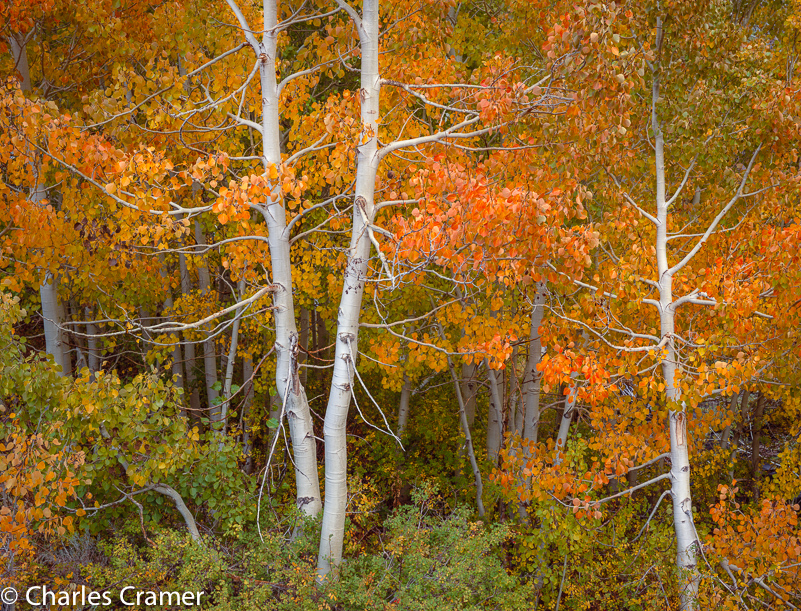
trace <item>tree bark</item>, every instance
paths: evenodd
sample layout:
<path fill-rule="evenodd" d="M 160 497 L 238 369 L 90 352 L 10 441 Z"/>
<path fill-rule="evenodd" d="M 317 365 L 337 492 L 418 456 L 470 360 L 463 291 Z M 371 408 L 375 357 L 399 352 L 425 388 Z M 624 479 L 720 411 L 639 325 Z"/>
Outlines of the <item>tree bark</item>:
<path fill-rule="evenodd" d="M 487 372 L 490 389 L 490 397 L 487 428 L 486 446 L 488 457 L 492 464 L 497 464 L 503 433 L 503 386 L 498 380 L 498 372 L 490 367 L 487 361 Z"/>
<path fill-rule="evenodd" d="M 64 341 L 64 334 L 61 326 L 62 316 L 57 294 L 57 278 L 48 271 L 45 276 L 45 281 L 40 287 L 40 297 L 42 304 L 42 312 L 47 353 L 53 357 L 55 363 L 62 368 L 58 375 L 65 376 L 71 373 L 70 356 Z M 22 91 L 29 93 L 33 91 L 27 55 L 26 37 L 19 33 L 12 32 L 8 37 L 15 66 L 20 76 L 20 82 Z M 40 182 L 40 173 L 37 164 L 31 159 L 31 167 L 36 183 L 32 186 L 29 201 L 36 206 L 45 198 L 45 191 Z"/>
<path fill-rule="evenodd" d="M 464 407 L 468 423 L 471 428 L 474 426 L 476 410 L 477 387 L 475 377 L 477 366 L 473 363 L 463 363 L 461 370 L 460 389 L 465 405 Z"/>
<path fill-rule="evenodd" d="M 87 349 L 88 367 L 93 374 L 99 371 L 101 366 L 101 360 L 99 350 L 99 339 L 96 324 L 89 322 L 86 327 L 86 332 L 89 337 L 87 339 Z M 90 307 L 86 307 L 84 312 L 87 320 L 91 320 L 95 317 Z"/>
<path fill-rule="evenodd" d="M 197 419 L 200 415 L 200 402 L 199 391 L 197 387 L 195 374 L 196 368 L 196 347 L 195 343 L 185 340 L 183 345 L 185 380 L 185 386 L 189 391 L 189 397 L 190 417 Z M 192 285 L 188 270 L 186 263 L 185 254 L 179 253 L 179 270 L 181 278 L 181 290 L 183 295 L 189 295 L 192 291 Z"/>
<path fill-rule="evenodd" d="M 324 424 L 325 452 L 325 502 L 318 559 L 318 580 L 322 581 L 330 571 L 340 563 L 342 556 L 347 488 L 347 464 L 346 425 L 353 384 L 353 373 L 356 363 L 359 320 L 371 246 L 368 229 L 375 215 L 375 184 L 379 160 L 378 147 L 380 79 L 379 64 L 379 11 L 378 0 L 364 0 L 362 17 L 357 22 L 361 46 L 360 90 L 362 131 L 357 149 L 357 162 L 352 233 L 345 271 L 337 325 L 334 367 Z"/>
<path fill-rule="evenodd" d="M 407 427 L 412 386 L 411 382 L 405 374 L 404 377 L 404 383 L 401 390 L 398 411 L 398 416 L 397 435 L 402 438 Z"/>
<path fill-rule="evenodd" d="M 218 391 L 215 387 L 217 383 L 217 361 L 215 343 L 215 339 L 207 339 L 202 343 L 203 348 L 204 368 L 209 420 L 213 423 L 222 421 L 222 407 L 219 401 L 220 397 Z M 204 265 L 197 265 L 199 291 L 204 297 L 209 295 L 211 284 L 208 268 Z M 204 232 L 199 222 L 196 219 L 194 227 L 196 243 L 202 246 L 207 244 Z M 205 327 L 204 332 L 209 330 Z"/>
<path fill-rule="evenodd" d="M 524 422 L 523 437 L 530 442 L 537 442 L 540 417 L 540 383 L 541 375 L 537 368 L 541 361 L 542 351 L 542 345 L 539 330 L 543 320 L 546 291 L 546 286 L 544 281 L 536 284 L 536 292 L 532 301 L 531 324 L 529 340 L 529 350 L 523 383 Z"/>
<path fill-rule="evenodd" d="M 665 354 L 662 361 L 662 371 L 669 410 L 671 477 L 671 492 L 677 551 L 676 563 L 680 573 L 680 598 L 682 611 L 692 611 L 695 607 L 699 585 L 696 556 L 698 545 L 695 528 L 693 523 L 689 457 L 688 453 L 687 418 L 684 404 L 681 400 L 680 391 L 675 382 L 677 363 L 675 344 L 675 306 L 672 294 L 673 271 L 668 262 L 667 238 L 668 226 L 668 206 L 666 198 L 666 188 L 663 135 L 656 110 L 659 98 L 659 73 L 655 71 L 652 89 L 652 117 L 651 126 L 654 132 L 656 185 L 656 253 L 658 273 L 660 332 L 660 338 Z M 657 18 L 658 39 L 662 34 L 661 18 Z"/>
<path fill-rule="evenodd" d="M 292 441 L 296 481 L 296 503 L 306 515 L 313 516 L 320 512 L 321 500 L 317 463 L 317 452 L 312 420 L 307 398 L 298 374 L 298 335 L 296 325 L 290 250 L 290 241 L 280 177 L 276 179 L 269 178 L 271 168 L 280 169 L 282 164 L 280 145 L 280 113 L 276 72 L 278 28 L 277 0 L 265 0 L 263 4 L 263 29 L 252 29 L 234 0 L 227 0 L 237 19 L 258 63 L 262 105 L 261 126 L 263 166 L 270 194 L 263 204 L 254 204 L 267 225 L 272 274 L 275 333 L 276 371 L 276 389 L 285 411 Z M 261 31 L 262 41 L 257 40 L 255 33 Z"/>
<path fill-rule="evenodd" d="M 48 271 L 45 282 L 40 287 L 40 295 L 42 306 L 42 315 L 44 322 L 46 349 L 47 353 L 53 357 L 55 364 L 60 367 L 59 375 L 68 376 L 70 371 L 69 360 L 69 355 L 64 345 L 60 313 L 57 294 L 57 282 Z"/>
<path fill-rule="evenodd" d="M 555 443 L 555 464 L 561 464 L 566 447 L 570 427 L 575 414 L 578 389 L 575 383 L 571 383 L 568 389 L 568 393 L 564 400 L 564 405 L 560 419 L 560 423 Z M 575 372 L 571 377 L 576 378 Z"/>

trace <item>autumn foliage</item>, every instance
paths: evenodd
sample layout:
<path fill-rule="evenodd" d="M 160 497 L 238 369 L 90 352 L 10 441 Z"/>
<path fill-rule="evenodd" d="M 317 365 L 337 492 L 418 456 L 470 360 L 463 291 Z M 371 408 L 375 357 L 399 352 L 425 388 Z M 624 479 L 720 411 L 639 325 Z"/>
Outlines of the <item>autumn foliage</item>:
<path fill-rule="evenodd" d="M 796 608 L 801 605 L 800 276 L 801 99 L 796 72 L 801 9 L 797 2 L 707 1 L 617 2 L 401 0 L 213 1 L 0 1 L 0 585 L 118 590 L 129 581 L 144 590 L 206 589 L 214 609 L 603 609 Z"/>

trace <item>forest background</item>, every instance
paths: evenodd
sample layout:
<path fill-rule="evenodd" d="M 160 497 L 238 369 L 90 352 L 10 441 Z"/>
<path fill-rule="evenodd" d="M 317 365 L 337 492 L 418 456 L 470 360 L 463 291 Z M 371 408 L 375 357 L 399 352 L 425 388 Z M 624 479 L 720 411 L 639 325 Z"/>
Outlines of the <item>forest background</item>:
<path fill-rule="evenodd" d="M 801 604 L 799 393 L 801 98 L 795 74 L 801 7 L 795 0 L 593 1 L 435 0 L 263 0 L 4 0 L 0 5 L 0 522 L 0 585 L 19 589 L 205 591 L 204 609 L 698 609 L 797 609 Z"/>

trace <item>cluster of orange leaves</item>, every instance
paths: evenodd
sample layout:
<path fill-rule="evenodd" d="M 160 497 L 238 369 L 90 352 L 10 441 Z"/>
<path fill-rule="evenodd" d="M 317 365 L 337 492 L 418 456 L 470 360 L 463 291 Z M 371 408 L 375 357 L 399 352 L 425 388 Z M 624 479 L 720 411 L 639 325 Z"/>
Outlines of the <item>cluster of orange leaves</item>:
<path fill-rule="evenodd" d="M 735 499 L 738 488 L 720 485 L 718 503 L 709 510 L 715 525 L 713 534 L 706 543 L 707 553 L 728 559 L 735 580 L 747 582 L 751 579 L 761 580 L 781 598 L 786 599 L 790 593 L 797 593 L 801 587 L 801 534 L 798 527 L 798 517 L 799 505 L 794 505 L 782 499 L 770 498 L 763 499 L 757 507 L 743 509 Z"/>
<path fill-rule="evenodd" d="M 59 512 L 75 494 L 75 487 L 80 484 L 75 471 L 85 462 L 82 454 L 68 455 L 64 449 L 55 451 L 50 447 L 57 444 L 57 440 L 47 441 L 42 434 L 28 436 L 15 432 L 6 439 L 5 444 L 0 444 L 0 535 L 0 542 L 14 553 L 32 551 L 31 537 L 34 532 L 45 536 L 54 534 L 62 535 L 73 530 L 73 518 Z"/>

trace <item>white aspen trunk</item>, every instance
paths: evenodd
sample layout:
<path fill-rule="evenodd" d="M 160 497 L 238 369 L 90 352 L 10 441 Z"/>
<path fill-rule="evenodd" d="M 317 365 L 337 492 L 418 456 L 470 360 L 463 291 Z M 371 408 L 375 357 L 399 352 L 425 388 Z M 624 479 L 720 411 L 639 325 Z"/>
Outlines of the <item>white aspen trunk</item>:
<path fill-rule="evenodd" d="M 490 397 L 487 428 L 486 445 L 488 457 L 493 464 L 497 463 L 503 432 L 503 411 L 502 384 L 498 380 L 498 372 L 490 368 L 487 361 L 487 372 L 490 389 Z"/>
<path fill-rule="evenodd" d="M 271 258 L 275 324 L 276 380 L 277 392 L 284 406 L 293 446 L 297 504 L 307 516 L 316 516 L 321 508 L 321 498 L 317 465 L 317 448 L 307 396 L 298 376 L 297 358 L 299 341 L 296 325 L 290 250 L 290 237 L 286 224 L 286 217 L 280 179 L 273 181 L 267 178 L 271 195 L 259 209 L 268 228 L 268 239 Z M 262 100 L 262 150 L 265 174 L 269 176 L 270 166 L 280 167 L 282 163 L 280 145 L 279 99 L 276 79 L 277 29 L 277 0 L 265 0 L 263 5 L 264 15 L 263 37 L 261 43 L 256 39 L 233 0 L 228 1 L 243 27 L 247 29 L 246 37 L 259 61 L 259 77 Z"/>
<path fill-rule="evenodd" d="M 460 389 L 464 402 L 464 407 L 468 424 L 472 428 L 475 422 L 476 408 L 476 394 L 477 392 L 475 379 L 476 367 L 475 363 L 463 363 L 461 373 Z"/>
<path fill-rule="evenodd" d="M 577 397 L 578 389 L 575 383 L 571 383 L 568 391 L 568 395 L 565 397 L 564 406 L 555 444 L 555 464 L 561 464 L 566 447 L 570 427 L 573 421 Z M 575 378 L 578 375 L 574 372 L 571 377 Z"/>
<path fill-rule="evenodd" d="M 208 410 L 210 422 L 221 422 L 222 408 L 219 402 L 219 393 L 214 387 L 217 382 L 217 359 L 214 339 L 208 339 L 202 343 L 204 362 L 205 382 L 207 393 Z M 202 295 L 208 296 L 210 292 L 210 274 L 206 265 L 202 264 L 197 266 L 199 288 Z M 194 226 L 196 244 L 205 246 L 207 242 L 203 231 L 197 220 Z"/>
<path fill-rule="evenodd" d="M 731 441 L 732 425 L 728 423 L 724 428 L 721 435 L 720 443 L 720 447 L 724 449 L 728 449 Z M 737 400 L 740 393 L 732 394 L 729 405 L 728 411 L 730 414 L 734 414 L 737 408 Z"/>
<path fill-rule="evenodd" d="M 699 584 L 696 562 L 697 538 L 693 522 L 689 456 L 688 452 L 687 419 L 676 382 L 677 359 L 674 342 L 675 326 L 675 307 L 672 294 L 672 276 L 667 253 L 668 209 L 666 198 L 666 188 L 664 154 L 664 141 L 656 110 L 659 97 L 659 76 L 655 73 L 652 91 L 652 128 L 654 132 L 656 184 L 656 253 L 658 272 L 660 328 L 660 337 L 664 346 L 665 354 L 661 364 L 669 413 L 671 476 L 671 492 L 677 550 L 677 567 L 679 571 L 681 607 L 682 611 L 692 611 L 695 607 Z M 657 19 L 658 39 L 661 39 L 661 19 Z"/>
<path fill-rule="evenodd" d="M 26 92 L 32 91 L 32 86 L 26 48 L 26 37 L 19 33 L 13 32 L 8 36 L 8 39 L 16 69 L 19 73 L 21 77 L 21 89 Z"/>
<path fill-rule="evenodd" d="M 183 345 L 185 381 L 185 388 L 190 389 L 189 399 L 190 417 L 197 418 L 200 414 L 200 403 L 199 392 L 195 384 L 196 350 L 195 344 L 189 341 L 185 341 Z M 189 295 L 192 291 L 191 279 L 188 271 L 184 253 L 179 253 L 179 269 L 181 280 L 181 290 L 183 295 Z"/>
<path fill-rule="evenodd" d="M 70 374 L 70 366 L 69 355 L 64 344 L 63 332 L 60 327 L 61 319 L 57 293 L 57 281 L 51 273 L 47 271 L 45 281 L 40 287 L 40 296 L 42 304 L 42 313 L 44 324 L 44 332 L 47 352 L 61 368 L 59 375 L 65 376 Z M 26 46 L 26 37 L 21 34 L 12 32 L 8 37 L 15 66 L 21 77 L 21 87 L 24 92 L 30 93 L 32 89 Z M 31 161 L 32 170 L 37 182 L 31 189 L 29 200 L 32 204 L 37 204 L 45 198 L 45 190 L 39 182 L 40 173 L 35 163 Z"/>
<path fill-rule="evenodd" d="M 87 348 L 85 338 L 80 334 L 78 335 L 74 335 L 74 339 L 76 355 L 76 363 L 75 367 L 78 371 L 83 368 L 88 368 Z M 70 299 L 68 306 L 69 316 L 70 320 L 80 319 L 81 317 L 74 299 Z"/>
<path fill-rule="evenodd" d="M 398 437 L 402 437 L 407 427 L 408 421 L 410 400 L 412 387 L 411 382 L 405 374 L 404 376 L 404 383 L 401 390 L 398 411 L 398 416 L 397 433 Z"/>
<path fill-rule="evenodd" d="M 40 286 L 40 294 L 44 324 L 46 348 L 47 353 L 53 357 L 54 361 L 60 368 L 59 375 L 64 376 L 69 375 L 69 368 L 66 361 L 62 335 L 60 328 L 61 320 L 59 314 L 56 280 L 48 272 L 46 282 Z"/>
<path fill-rule="evenodd" d="M 355 363 L 361 306 L 371 245 L 367 230 L 375 214 L 374 192 L 378 163 L 377 157 L 380 84 L 379 61 L 379 11 L 378 0 L 364 0 L 361 20 L 358 24 L 361 50 L 361 87 L 360 91 L 362 132 L 357 150 L 357 163 L 352 234 L 345 272 L 337 325 L 334 368 L 324 425 L 325 451 L 325 501 L 317 569 L 318 581 L 322 581 L 333 567 L 338 566 L 342 557 L 347 489 L 347 465 L 346 424 L 351 396 Z"/>
<path fill-rule="evenodd" d="M 523 430 L 523 438 L 531 442 L 537 442 L 540 417 L 540 385 L 541 375 L 537 368 L 541 361 L 542 351 L 542 345 L 539 330 L 543 320 L 546 291 L 546 286 L 544 282 L 537 283 L 531 315 L 531 323 L 529 343 L 529 350 L 523 382 L 524 423 Z"/>

